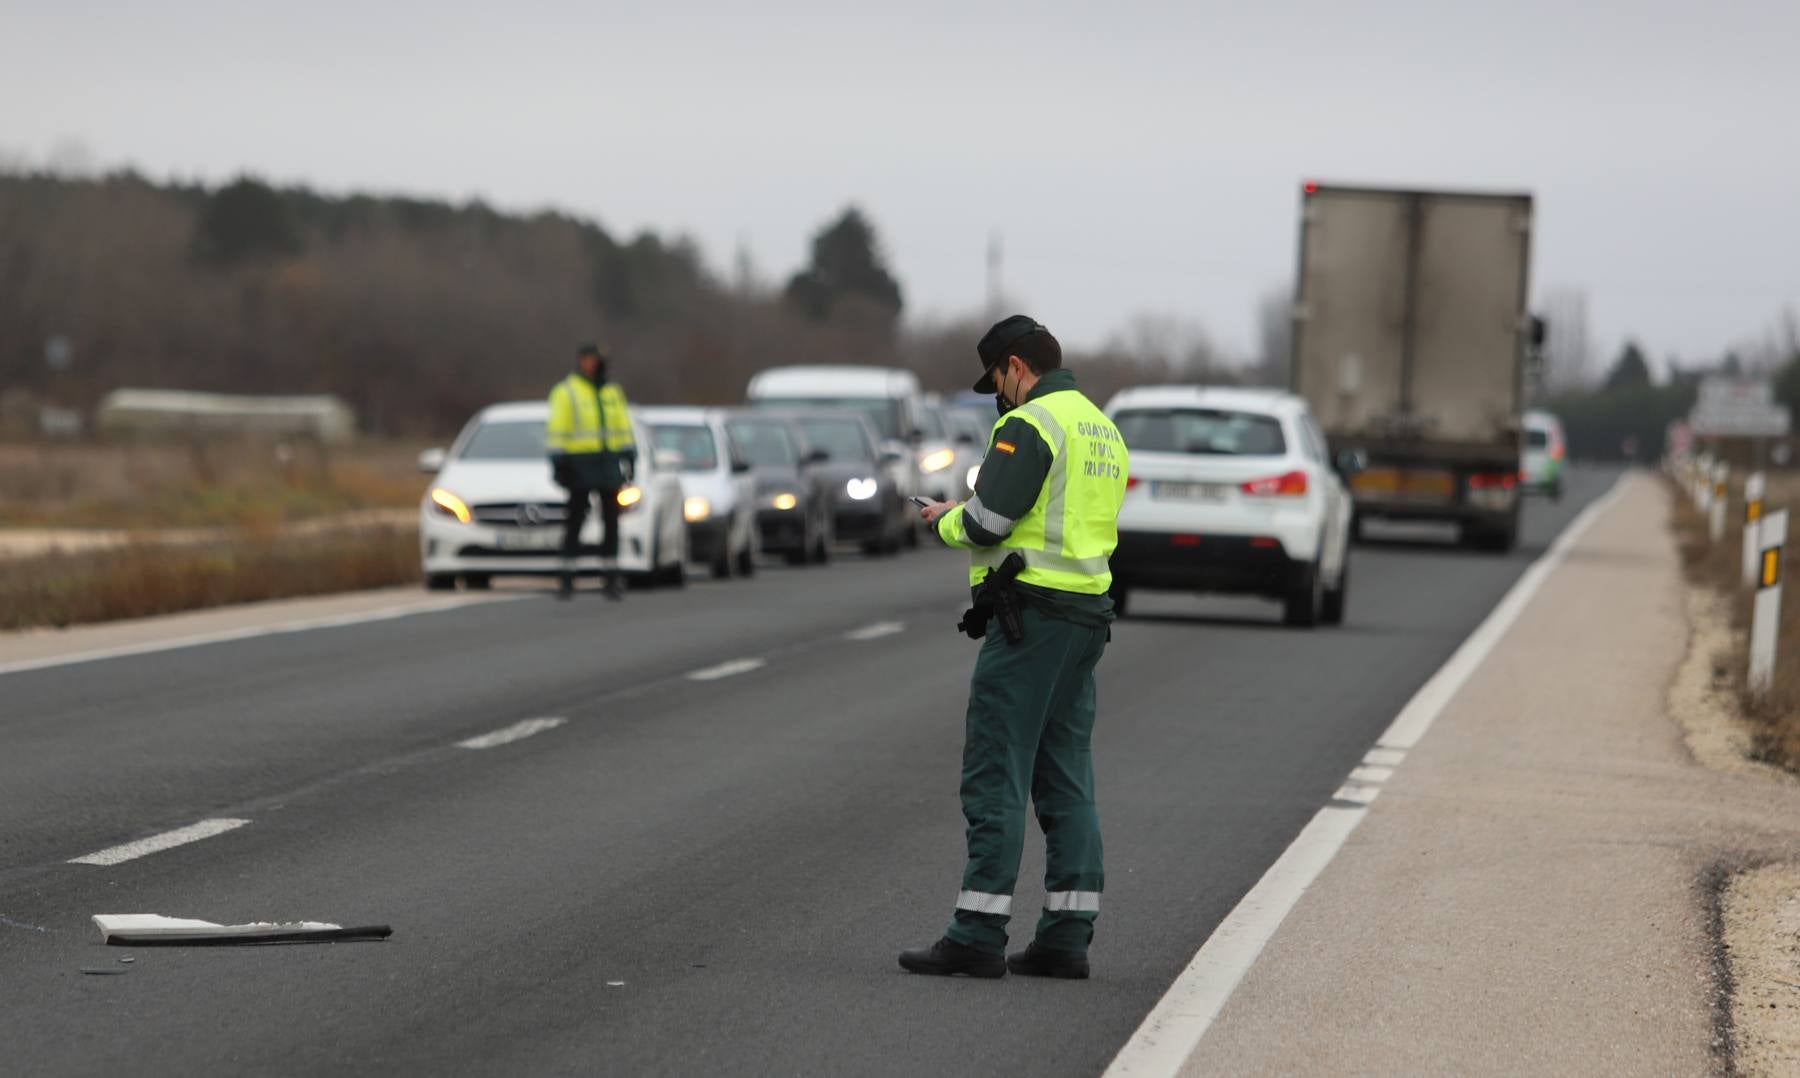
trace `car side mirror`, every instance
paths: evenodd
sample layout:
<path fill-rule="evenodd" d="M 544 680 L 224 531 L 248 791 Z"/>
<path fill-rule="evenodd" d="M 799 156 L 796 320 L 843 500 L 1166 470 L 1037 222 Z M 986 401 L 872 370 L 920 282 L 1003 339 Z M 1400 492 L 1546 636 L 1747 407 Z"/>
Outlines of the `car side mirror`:
<path fill-rule="evenodd" d="M 749 473 L 753 468 L 749 461 L 741 459 L 734 459 L 731 463 L 731 473 L 740 475 Z"/>
<path fill-rule="evenodd" d="M 655 469 L 661 471 L 678 471 L 682 469 L 683 457 L 679 451 L 668 448 L 657 448 L 652 455 L 652 462 Z"/>
<path fill-rule="evenodd" d="M 912 445 L 916 446 L 921 444 L 925 441 L 926 435 L 922 429 L 914 428 L 910 434 L 908 440 Z"/>
<path fill-rule="evenodd" d="M 434 475 L 441 471 L 447 459 L 446 449 L 439 447 L 434 447 L 422 451 L 417 458 L 417 468 L 423 474 Z"/>
<path fill-rule="evenodd" d="M 907 455 L 900 451 L 889 448 L 882 451 L 879 459 L 881 464 L 886 465 L 891 465 L 896 464 L 906 459 Z"/>
<path fill-rule="evenodd" d="M 808 453 L 804 459 L 805 464 L 821 464 L 830 460 L 830 454 L 825 448 L 814 448 Z"/>
<path fill-rule="evenodd" d="M 955 442 L 960 445 L 971 445 L 976 444 L 977 440 L 975 436 L 967 431 L 963 431 L 958 433 L 955 437 Z"/>
<path fill-rule="evenodd" d="M 1368 457 L 1366 451 L 1359 449 L 1347 449 L 1339 452 L 1336 458 L 1336 468 L 1339 473 L 1345 476 L 1351 476 L 1366 470 L 1369 464 Z"/>

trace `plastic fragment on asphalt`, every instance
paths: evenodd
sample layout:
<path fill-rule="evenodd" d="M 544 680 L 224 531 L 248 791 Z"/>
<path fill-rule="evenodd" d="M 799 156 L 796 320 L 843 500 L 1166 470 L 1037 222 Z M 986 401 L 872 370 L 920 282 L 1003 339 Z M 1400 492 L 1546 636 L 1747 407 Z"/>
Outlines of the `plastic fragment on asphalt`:
<path fill-rule="evenodd" d="M 124 956 L 118 959 L 121 964 L 130 964 L 135 962 L 135 958 L 131 956 Z"/>
<path fill-rule="evenodd" d="M 626 983 L 623 981 L 610 981 L 606 983 L 608 987 L 623 987 Z"/>
<path fill-rule="evenodd" d="M 230 925 L 194 919 L 169 917 L 156 914 L 95 915 L 93 919 L 106 944 L 135 946 L 156 945 L 201 945 L 318 942 L 385 939 L 392 934 L 391 926 L 384 925 L 349 927 L 325 922 L 258 922 Z"/>
<path fill-rule="evenodd" d="M 130 970 L 114 967 L 82 967 L 80 971 L 84 975 L 107 976 L 125 975 Z"/>

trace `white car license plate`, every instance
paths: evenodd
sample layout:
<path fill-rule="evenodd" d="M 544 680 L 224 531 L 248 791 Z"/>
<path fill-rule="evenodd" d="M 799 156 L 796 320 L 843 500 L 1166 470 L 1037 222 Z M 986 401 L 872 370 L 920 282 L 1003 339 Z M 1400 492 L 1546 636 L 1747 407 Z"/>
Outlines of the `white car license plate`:
<path fill-rule="evenodd" d="M 524 528 L 513 531 L 496 532 L 495 544 L 498 549 L 507 550 L 553 550 L 559 548 L 561 541 L 561 528 Z"/>
<path fill-rule="evenodd" d="M 1222 503 L 1227 500 L 1229 488 L 1226 484 L 1211 483 L 1154 481 L 1151 486 L 1152 497 L 1161 500 L 1191 501 L 1209 503 Z"/>

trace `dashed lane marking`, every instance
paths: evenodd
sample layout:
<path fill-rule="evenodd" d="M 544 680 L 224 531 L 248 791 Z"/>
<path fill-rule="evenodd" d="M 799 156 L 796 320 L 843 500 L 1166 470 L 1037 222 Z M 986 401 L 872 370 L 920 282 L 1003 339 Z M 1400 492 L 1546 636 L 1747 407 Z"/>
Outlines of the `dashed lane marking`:
<path fill-rule="evenodd" d="M 514 742 L 563 725 L 567 721 L 560 717 L 545 717 L 524 720 L 492 732 L 460 741 L 455 743 L 458 748 L 475 750 L 488 749 Z"/>
<path fill-rule="evenodd" d="M 744 658 L 729 661 L 710 667 L 694 671 L 686 675 L 688 680 L 701 682 L 717 680 L 756 670 L 765 665 L 765 660 L 758 658 Z"/>
<path fill-rule="evenodd" d="M 873 640 L 902 632 L 905 628 L 904 623 L 896 621 L 885 621 L 872 624 L 849 632 L 845 634 L 845 639 L 859 642 Z"/>
<path fill-rule="evenodd" d="M 82 857 L 72 859 L 69 863 L 102 866 L 111 866 L 229 832 L 252 822 L 246 819 L 216 818 L 203 820 L 194 824 L 102 850 Z"/>

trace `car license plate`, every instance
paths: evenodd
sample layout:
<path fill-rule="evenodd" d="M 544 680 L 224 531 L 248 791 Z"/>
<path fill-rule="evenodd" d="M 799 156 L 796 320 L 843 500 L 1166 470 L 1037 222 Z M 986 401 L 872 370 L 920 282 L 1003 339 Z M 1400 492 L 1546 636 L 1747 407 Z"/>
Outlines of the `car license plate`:
<path fill-rule="evenodd" d="M 496 548 L 504 550 L 552 550 L 558 548 L 561 542 L 561 528 L 528 528 L 497 532 L 495 538 Z"/>
<path fill-rule="evenodd" d="M 1429 503 L 1446 502 L 1453 498 L 1455 490 L 1454 474 L 1443 470 L 1378 468 L 1367 470 L 1352 477 L 1351 487 L 1354 495 L 1403 502 Z"/>
<path fill-rule="evenodd" d="M 1192 501 L 1210 503 L 1222 503 L 1227 499 L 1229 487 L 1225 484 L 1190 482 L 1154 481 L 1151 486 L 1152 497 L 1161 500 Z"/>

